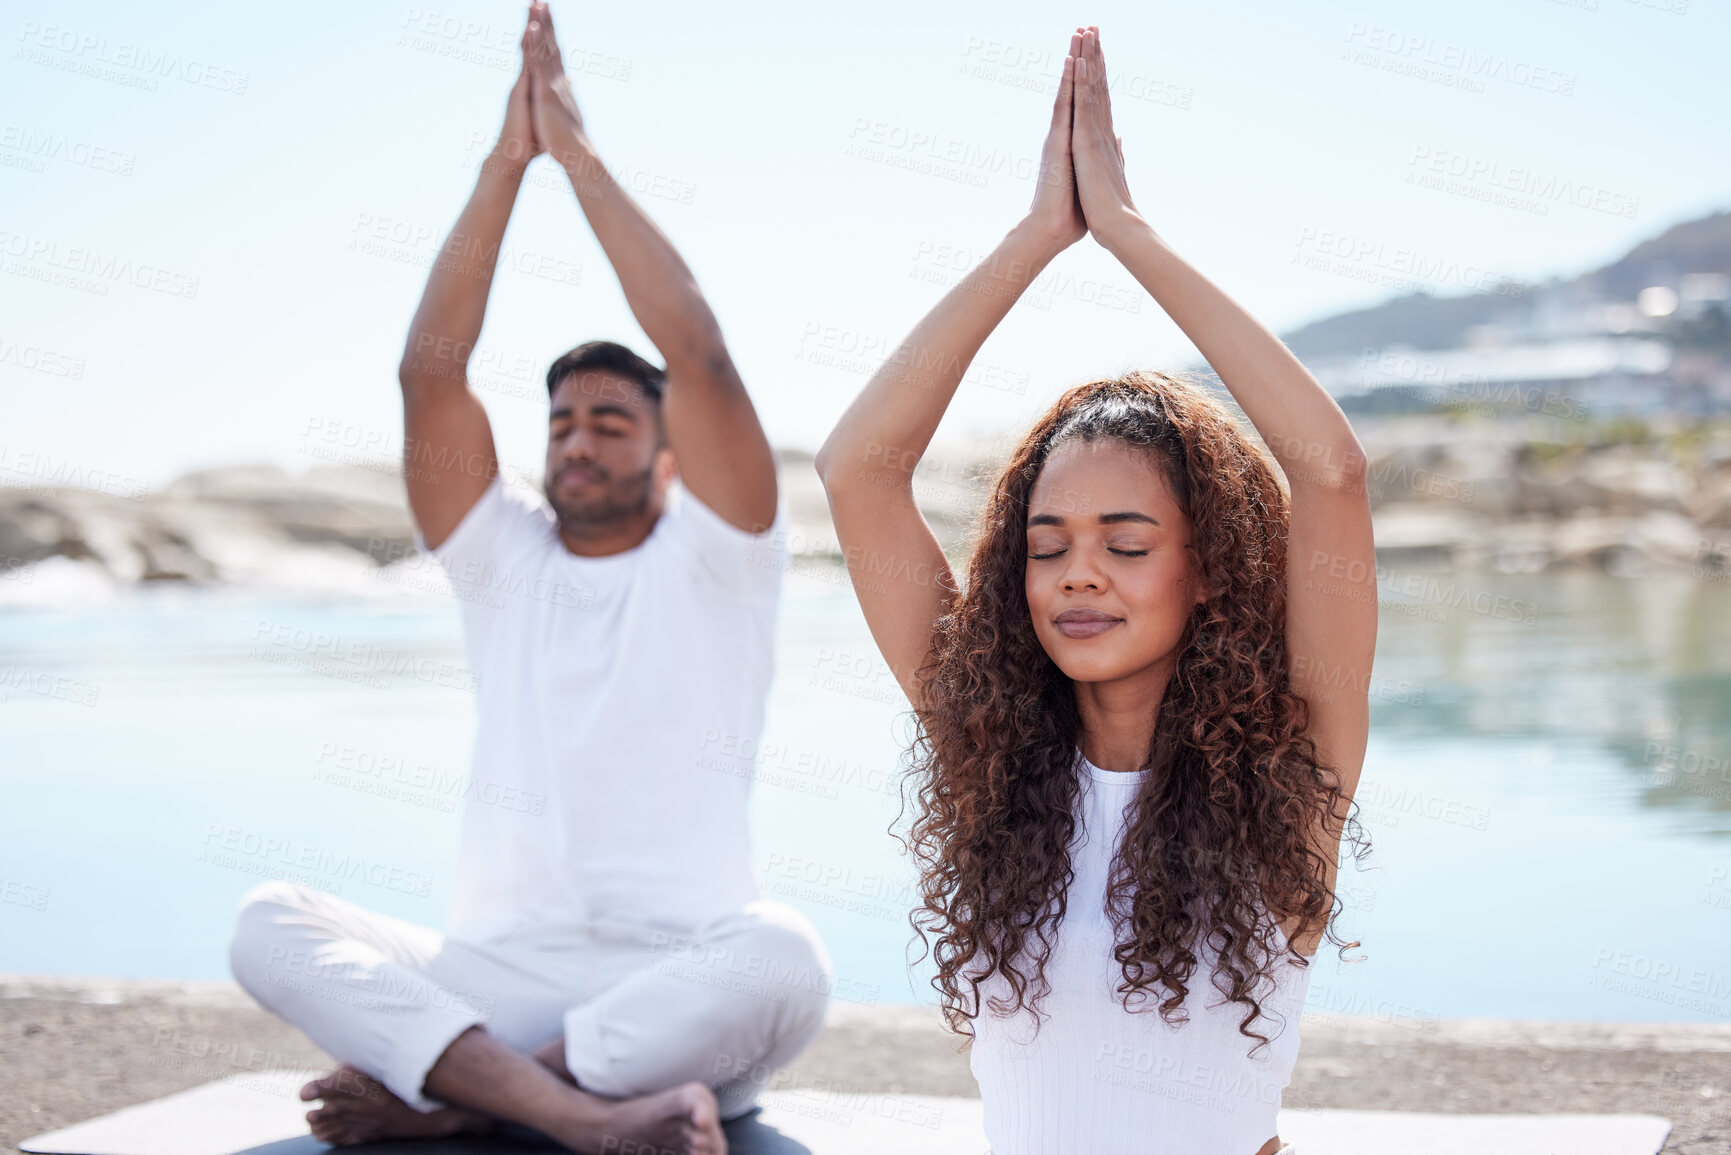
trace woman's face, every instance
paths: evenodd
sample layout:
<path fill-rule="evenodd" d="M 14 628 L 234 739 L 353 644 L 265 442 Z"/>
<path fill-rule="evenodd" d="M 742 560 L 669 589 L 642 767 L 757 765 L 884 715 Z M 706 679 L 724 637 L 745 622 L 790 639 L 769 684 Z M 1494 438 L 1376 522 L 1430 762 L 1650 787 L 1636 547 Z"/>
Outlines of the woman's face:
<path fill-rule="evenodd" d="M 1109 682 L 1139 674 L 1173 654 L 1194 606 L 1204 599 L 1199 562 L 1191 547 L 1192 528 L 1150 453 L 1107 437 L 1093 442 L 1067 440 L 1051 453 L 1030 494 L 1025 589 L 1035 631 L 1046 653 L 1075 682 Z"/>

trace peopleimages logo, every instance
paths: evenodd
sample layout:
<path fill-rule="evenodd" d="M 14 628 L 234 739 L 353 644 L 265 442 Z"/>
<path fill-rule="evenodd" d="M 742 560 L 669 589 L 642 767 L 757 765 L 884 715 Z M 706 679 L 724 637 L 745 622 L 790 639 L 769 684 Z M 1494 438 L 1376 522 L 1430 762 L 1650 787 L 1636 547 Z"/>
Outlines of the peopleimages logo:
<path fill-rule="evenodd" d="M 1458 286 L 1471 290 L 1515 297 L 1524 296 L 1525 286 L 1518 280 L 1480 265 L 1402 245 L 1392 246 L 1377 238 L 1307 226 L 1301 228 L 1292 262 L 1310 268 L 1403 287 L 1414 287 L 1423 283 Z"/>
<path fill-rule="evenodd" d="M 1723 1017 L 1731 999 L 1731 976 L 1691 966 L 1674 959 L 1656 958 L 1642 954 L 1601 947 L 1596 950 L 1588 985 L 1595 988 L 1690 1010 L 1704 1011 Z"/>
<path fill-rule="evenodd" d="M 9 700 L 13 692 L 27 693 L 89 707 L 97 705 L 102 686 L 63 675 L 14 665 L 0 666 L 0 704 Z"/>
<path fill-rule="evenodd" d="M 259 619 L 250 656 L 307 672 L 325 674 L 388 690 L 392 677 L 408 677 L 422 682 L 477 693 L 481 675 L 468 671 L 460 665 L 404 651 L 388 649 L 365 642 L 351 641 L 311 628 Z"/>
<path fill-rule="evenodd" d="M 431 894 L 432 876 L 349 852 L 340 853 L 289 838 L 216 823 L 207 823 L 200 860 L 217 866 L 242 869 L 239 859 L 248 859 L 287 871 L 303 872 L 322 882 L 356 881 L 384 889 L 425 897 Z"/>
<path fill-rule="evenodd" d="M 200 279 L 190 274 L 87 246 L 62 244 L 58 239 L 0 229 L 0 253 L 8 259 L 5 272 L 106 297 L 110 285 L 123 283 L 169 296 L 190 300 L 198 298 Z"/>
<path fill-rule="evenodd" d="M 1638 214 L 1640 198 L 1589 182 L 1583 182 L 1528 166 L 1506 165 L 1501 160 L 1421 145 L 1415 147 L 1406 183 L 1425 184 L 1425 178 L 1449 178 L 1467 185 L 1480 185 L 1487 189 L 1532 198 L 1543 215 L 1550 203 L 1565 203 L 1582 209 L 1630 219 Z M 1432 183 L 1424 187 L 1445 188 L 1449 186 Z"/>
<path fill-rule="evenodd" d="M 26 21 L 17 39 L 23 43 L 16 59 L 123 84 L 155 92 L 163 79 L 238 95 L 246 94 L 251 74 L 189 56 L 82 30 Z"/>
<path fill-rule="evenodd" d="M 313 779 L 328 785 L 453 813 L 458 803 L 488 806 L 538 816 L 546 812 L 547 794 L 436 767 L 426 762 L 392 754 L 381 754 L 361 748 L 326 742 L 319 748 Z"/>

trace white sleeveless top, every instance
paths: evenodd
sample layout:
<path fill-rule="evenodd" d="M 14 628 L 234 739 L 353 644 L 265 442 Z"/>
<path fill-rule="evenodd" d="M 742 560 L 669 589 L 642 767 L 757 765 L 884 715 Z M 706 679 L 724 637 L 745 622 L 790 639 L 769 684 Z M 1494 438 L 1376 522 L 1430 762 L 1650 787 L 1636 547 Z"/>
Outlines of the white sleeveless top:
<path fill-rule="evenodd" d="M 997 974 L 981 985 L 970 1063 L 982 1094 L 985 1130 L 993 1155 L 1136 1152 L 1140 1155 L 1254 1155 L 1276 1132 L 1282 1089 L 1289 1083 L 1300 1043 L 1298 1028 L 1312 969 L 1283 961 L 1276 969 L 1281 981 L 1264 980 L 1255 993 L 1264 1012 L 1250 1028 L 1270 1039 L 1253 1060 L 1248 1053 L 1258 1042 L 1239 1033 L 1248 1006 L 1231 1002 L 1213 985 L 1214 950 L 1203 940 L 1184 1006 L 1190 1022 L 1171 1027 L 1158 1015 L 1159 989 L 1129 1013 L 1115 990 L 1123 975 L 1111 954 L 1116 935 L 1104 908 L 1109 871 L 1137 788 L 1150 772 L 1112 772 L 1094 766 L 1078 755 L 1082 783 L 1078 828 L 1070 850 L 1074 876 L 1065 913 L 1046 970 L 1050 990 L 1039 1006 L 1046 1017 L 1036 1037 L 1027 1011 L 1005 1018 L 992 1013 L 985 1000 L 1010 994 L 1008 984 Z M 1283 950 L 1287 939 L 1276 927 L 1275 942 Z"/>

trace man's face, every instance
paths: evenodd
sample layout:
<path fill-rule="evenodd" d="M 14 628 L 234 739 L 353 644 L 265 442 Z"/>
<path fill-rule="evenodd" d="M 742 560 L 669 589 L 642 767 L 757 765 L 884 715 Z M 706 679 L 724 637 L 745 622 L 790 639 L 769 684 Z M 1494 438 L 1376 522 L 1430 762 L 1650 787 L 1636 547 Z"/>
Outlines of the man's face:
<path fill-rule="evenodd" d="M 558 384 L 551 401 L 544 490 L 562 525 L 598 528 L 645 515 L 660 508 L 672 470 L 671 451 L 663 443 L 656 403 L 633 381 L 605 370 L 585 369 L 566 375 Z"/>

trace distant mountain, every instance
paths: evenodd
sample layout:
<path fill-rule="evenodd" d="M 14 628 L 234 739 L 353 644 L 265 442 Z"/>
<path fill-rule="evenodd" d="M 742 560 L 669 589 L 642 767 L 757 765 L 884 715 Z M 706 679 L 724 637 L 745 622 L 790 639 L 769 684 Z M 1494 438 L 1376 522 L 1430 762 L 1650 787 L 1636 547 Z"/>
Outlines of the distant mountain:
<path fill-rule="evenodd" d="M 1602 295 L 1614 299 L 1631 299 L 1642 289 L 1655 284 L 1674 284 L 1681 276 L 1693 273 L 1731 273 L 1731 211 L 1721 211 L 1704 218 L 1676 225 L 1656 237 L 1639 244 L 1621 259 L 1599 270 L 1583 275 L 1580 280 Z"/>
<path fill-rule="evenodd" d="M 1284 335 L 1282 339 L 1302 359 L 1355 355 L 1366 349 L 1401 345 L 1428 350 L 1453 349 L 1467 344 L 1468 331 L 1478 325 L 1501 322 L 1519 325 L 1541 300 L 1562 298 L 1574 303 L 1632 301 L 1642 289 L 1655 285 L 1676 285 L 1682 276 L 1694 273 L 1731 274 L 1731 211 L 1721 211 L 1697 220 L 1680 223 L 1641 243 L 1615 262 L 1570 279 L 1556 278 L 1531 286 L 1519 297 L 1491 292 L 1455 297 L 1435 297 L 1416 292 L 1367 308 L 1324 318 Z"/>
<path fill-rule="evenodd" d="M 1366 309 L 1336 315 L 1306 325 L 1282 338 L 1296 356 L 1305 359 L 1357 354 L 1364 349 L 1400 344 L 1420 349 L 1445 349 L 1462 345 L 1465 333 L 1474 326 L 1497 321 L 1524 310 L 1518 298 L 1489 293 L 1443 299 L 1416 292 Z"/>

